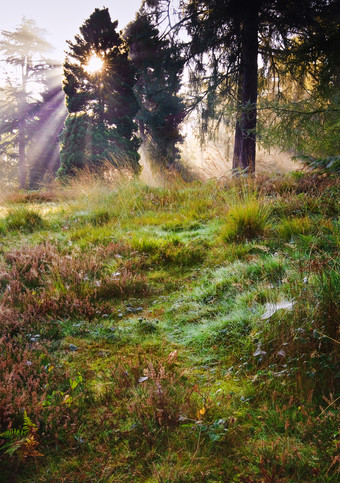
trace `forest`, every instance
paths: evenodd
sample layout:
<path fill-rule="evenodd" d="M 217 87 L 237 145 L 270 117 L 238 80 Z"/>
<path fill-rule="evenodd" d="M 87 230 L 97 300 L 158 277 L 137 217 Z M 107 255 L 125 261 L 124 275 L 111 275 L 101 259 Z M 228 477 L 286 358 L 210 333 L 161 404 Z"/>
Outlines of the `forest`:
<path fill-rule="evenodd" d="M 0 80 L 0 482 L 264 482 L 335 482 L 340 478 L 339 389 L 340 276 L 339 271 L 340 73 L 340 10 L 337 0 L 143 0 L 134 18 L 121 30 L 111 8 L 98 6 L 68 41 L 63 64 L 53 58 L 43 27 L 27 17 L 13 30 L 1 30 L 0 53 L 3 76 Z"/>

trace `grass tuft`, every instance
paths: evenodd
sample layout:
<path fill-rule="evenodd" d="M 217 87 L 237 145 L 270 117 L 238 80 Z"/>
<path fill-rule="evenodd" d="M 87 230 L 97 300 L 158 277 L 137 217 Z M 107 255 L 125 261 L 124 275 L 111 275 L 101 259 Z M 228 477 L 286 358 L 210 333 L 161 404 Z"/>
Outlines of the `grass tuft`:
<path fill-rule="evenodd" d="M 280 240 L 287 242 L 293 240 L 301 235 L 310 235 L 313 231 L 313 226 L 311 221 L 309 217 L 304 217 L 300 218 L 288 218 L 283 220 L 276 228 L 276 232 Z"/>
<path fill-rule="evenodd" d="M 46 223 L 40 215 L 35 211 L 25 208 L 20 208 L 13 210 L 11 210 L 5 218 L 5 225 L 8 230 L 13 231 L 21 231 L 31 233 L 35 231 L 46 227 Z"/>
<path fill-rule="evenodd" d="M 260 236 L 263 236 L 269 224 L 269 213 L 268 209 L 261 205 L 259 201 L 255 199 L 251 199 L 247 200 L 241 201 L 231 207 L 228 212 L 225 226 L 222 232 L 222 237 L 225 242 L 235 241 L 236 242 L 241 242 L 247 240 L 252 240 Z"/>

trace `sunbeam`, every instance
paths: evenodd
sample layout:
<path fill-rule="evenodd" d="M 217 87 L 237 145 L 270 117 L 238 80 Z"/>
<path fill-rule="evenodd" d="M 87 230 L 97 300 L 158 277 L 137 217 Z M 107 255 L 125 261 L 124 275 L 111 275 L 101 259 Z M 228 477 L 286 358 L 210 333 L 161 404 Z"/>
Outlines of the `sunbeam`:
<path fill-rule="evenodd" d="M 85 69 L 89 74 L 93 74 L 102 70 L 104 65 L 103 59 L 98 56 L 99 55 L 93 54 L 89 59 L 87 64 L 86 65 Z"/>

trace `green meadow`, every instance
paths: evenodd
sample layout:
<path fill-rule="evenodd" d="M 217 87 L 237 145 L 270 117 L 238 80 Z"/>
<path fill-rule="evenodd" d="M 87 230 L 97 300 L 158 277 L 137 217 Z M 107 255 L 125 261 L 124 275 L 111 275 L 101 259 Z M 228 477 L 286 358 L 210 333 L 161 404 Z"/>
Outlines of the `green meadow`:
<path fill-rule="evenodd" d="M 139 182 L 122 178 L 113 185 L 97 176 L 85 175 L 67 185 L 31 192 L 14 192 L 1 198 L 0 221 L 0 460 L 1 468 L 0 481 L 41 482 L 266 482 L 335 482 L 339 476 L 339 372 L 339 223 L 338 218 L 339 181 L 335 176 L 298 172 L 283 176 L 260 175 L 255 179 L 185 183 L 175 179 L 161 187 L 150 187 Z"/>

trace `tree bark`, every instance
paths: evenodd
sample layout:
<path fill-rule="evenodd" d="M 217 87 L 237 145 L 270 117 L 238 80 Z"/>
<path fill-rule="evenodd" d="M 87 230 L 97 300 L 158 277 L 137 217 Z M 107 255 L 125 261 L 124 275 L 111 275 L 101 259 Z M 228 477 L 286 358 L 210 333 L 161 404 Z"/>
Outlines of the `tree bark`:
<path fill-rule="evenodd" d="M 19 94 L 18 111 L 18 134 L 19 156 L 19 186 L 22 190 L 26 188 L 27 177 L 26 156 L 26 126 L 27 104 L 27 84 L 29 68 L 29 59 L 25 57 L 22 61 L 21 68 L 22 81 L 21 90 Z"/>
<path fill-rule="evenodd" d="M 233 160 L 232 169 L 236 176 L 239 174 L 240 166 L 240 160 L 242 141 L 241 113 L 237 112 L 235 129 L 234 146 Z M 237 110 L 241 104 L 243 83 L 242 80 L 242 69 L 239 75 L 237 93 Z"/>
<path fill-rule="evenodd" d="M 26 162 L 25 143 L 26 145 L 25 138 L 25 121 L 26 120 L 22 119 L 19 121 L 18 128 L 19 153 L 19 185 L 21 189 L 25 189 L 26 187 L 26 179 L 27 175 L 26 170 Z"/>
<path fill-rule="evenodd" d="M 234 156 L 235 168 L 244 171 L 248 174 L 254 174 L 255 170 L 256 140 L 257 98 L 258 76 L 257 67 L 258 45 L 258 2 L 254 0 L 244 11 L 242 35 L 242 42 L 241 77 L 242 81 L 241 104 L 241 114 L 239 115 L 240 121 L 236 123 L 235 136 Z"/>
<path fill-rule="evenodd" d="M 27 170 L 26 167 L 26 113 L 27 109 L 26 98 L 26 94 L 25 90 L 26 84 L 23 84 L 22 89 L 19 95 L 18 110 L 18 137 L 19 159 L 19 187 L 24 190 L 26 187 Z"/>

